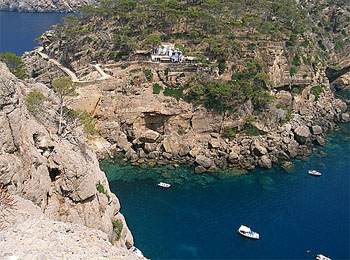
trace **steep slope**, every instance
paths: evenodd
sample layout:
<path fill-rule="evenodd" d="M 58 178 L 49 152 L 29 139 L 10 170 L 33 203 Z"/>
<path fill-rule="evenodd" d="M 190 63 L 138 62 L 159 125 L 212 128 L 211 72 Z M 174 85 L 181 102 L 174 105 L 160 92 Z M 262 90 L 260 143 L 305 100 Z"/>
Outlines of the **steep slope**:
<path fill-rule="evenodd" d="M 14 77 L 3 63 L 0 63 L 0 167 L 1 171 L 0 178 L 0 183 L 6 185 L 10 192 L 30 200 L 41 208 L 45 215 L 55 220 L 80 224 L 103 231 L 120 247 L 130 247 L 133 243 L 133 239 L 123 217 L 119 212 L 120 206 L 118 199 L 110 190 L 104 173 L 100 170 L 96 156 L 83 141 L 75 143 L 65 139 L 59 139 L 48 122 L 44 125 L 40 123 L 29 114 L 24 103 L 24 96 L 30 89 L 39 89 L 49 97 L 52 93 L 43 84 L 25 84 Z M 119 230 L 113 229 L 112 221 L 121 221 L 123 227 Z M 97 185 L 102 186 L 105 192 L 97 191 Z M 120 234 L 120 239 L 116 239 L 116 234 Z M 49 109 L 46 113 L 53 113 Z"/>
<path fill-rule="evenodd" d="M 29 201 L 17 196 L 13 196 L 16 203 L 16 210 L 11 213 L 7 219 L 7 228 L 0 231 L 0 258 L 5 260 L 16 259 L 21 260 L 50 259 L 104 259 L 109 260 L 136 259 L 140 259 L 131 252 L 123 248 L 117 248 L 110 243 L 107 235 L 101 231 L 76 224 L 54 221 L 50 219 L 42 213 L 40 208 Z"/>

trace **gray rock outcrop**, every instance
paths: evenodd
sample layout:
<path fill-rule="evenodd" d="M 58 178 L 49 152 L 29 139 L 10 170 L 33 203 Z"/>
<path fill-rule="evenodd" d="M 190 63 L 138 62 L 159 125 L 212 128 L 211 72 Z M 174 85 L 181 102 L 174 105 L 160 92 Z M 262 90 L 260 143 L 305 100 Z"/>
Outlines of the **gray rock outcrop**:
<path fill-rule="evenodd" d="M 42 213 L 41 209 L 30 201 L 17 196 L 13 196 L 16 202 L 16 209 L 11 212 L 14 214 L 8 214 L 6 227 L 0 231 L 0 258 L 6 260 L 14 259 L 23 260 L 50 259 L 98 259 L 122 260 L 144 259 L 138 257 L 131 252 L 124 248 L 119 248 L 111 245 L 107 234 L 101 231 L 76 224 L 54 221 L 50 219 Z"/>
<path fill-rule="evenodd" d="M 308 139 L 310 135 L 310 131 L 308 127 L 304 125 L 300 126 L 295 129 L 295 138 L 298 142 L 300 144 L 305 144 Z"/>
<path fill-rule="evenodd" d="M 18 81 L 9 71 L 4 64 L 0 62 L 0 172 L 0 182 L 8 187 L 10 192 L 30 200 L 41 208 L 45 215 L 54 220 L 74 223 L 101 230 L 107 234 L 111 240 L 115 240 L 112 221 L 120 220 L 124 223 L 120 239 L 114 242 L 121 247 L 130 247 L 133 243 L 133 239 L 123 217 L 119 212 L 120 206 L 118 199 L 110 190 L 105 174 L 99 168 L 99 164 L 95 154 L 83 141 L 73 142 L 63 139 L 59 140 L 55 130 L 55 125 L 41 123 L 29 114 L 24 103 L 24 94 L 36 86 Z M 96 190 L 99 185 L 100 191 Z"/>
<path fill-rule="evenodd" d="M 16 11 L 23 12 L 71 12 L 77 10 L 78 6 L 92 5 L 96 5 L 101 1 L 97 0 L 35 0 L 37 1 L 29 0 L 0 0 L 0 10 Z"/>

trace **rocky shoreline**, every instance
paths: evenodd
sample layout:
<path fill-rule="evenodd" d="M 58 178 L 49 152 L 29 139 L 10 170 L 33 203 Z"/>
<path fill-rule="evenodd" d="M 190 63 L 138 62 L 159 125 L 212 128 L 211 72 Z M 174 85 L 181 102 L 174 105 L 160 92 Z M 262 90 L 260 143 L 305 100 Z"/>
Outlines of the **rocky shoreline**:
<path fill-rule="evenodd" d="M 284 168 L 292 165 L 288 163 L 291 158 L 304 158 L 310 156 L 314 145 L 324 145 L 326 132 L 333 129 L 338 122 L 349 122 L 349 115 L 346 104 L 342 101 L 334 97 L 328 86 L 316 102 L 313 94 L 307 93 L 307 99 L 303 100 L 299 98 L 293 99 L 289 92 L 282 92 L 285 99 L 280 99 L 281 102 L 290 102 L 294 112 L 290 121 L 273 129 L 260 127 L 261 135 L 257 136 L 249 136 L 245 134 L 237 134 L 235 139 L 231 141 L 214 132 L 207 134 L 195 143 L 191 143 L 189 136 L 176 134 L 168 136 L 162 136 L 154 130 L 147 130 L 137 139 L 139 148 L 133 148 L 136 142 L 128 142 L 128 137 L 121 133 L 114 142 L 105 144 L 113 150 L 124 152 L 127 160 L 133 164 L 146 165 L 148 161 L 152 166 L 155 160 L 170 164 L 183 164 L 195 166 L 195 173 L 216 172 L 220 169 L 234 168 L 251 170 L 256 167 L 271 168 L 273 163 L 280 163 Z M 104 136 L 111 142 L 113 129 L 107 129 Z M 102 151 L 101 156 L 106 155 L 106 151 Z"/>
<path fill-rule="evenodd" d="M 289 164 L 285 162 L 293 158 L 303 158 L 311 155 L 313 145 L 324 145 L 326 132 L 333 129 L 337 123 L 350 121 L 346 103 L 336 98 L 332 90 L 335 83 L 331 86 L 324 70 L 315 71 L 307 86 L 302 83 L 294 85 L 298 92 L 287 91 L 282 87 L 294 82 L 289 78 L 278 79 L 282 88 L 275 88 L 271 93 L 275 100 L 265 111 L 254 111 L 252 105 L 249 101 L 238 108 L 237 112 L 223 119 L 223 115 L 208 110 L 201 106 L 197 107 L 180 99 L 153 93 L 153 85 L 173 86 L 180 83 L 184 84 L 196 74 L 201 73 L 207 77 L 215 77 L 215 72 L 198 65 L 191 65 L 191 70 L 187 70 L 189 65 L 136 62 L 124 62 L 114 65 L 107 64 L 102 68 L 113 77 L 105 81 L 82 84 L 78 88 L 80 95 L 73 100 L 72 107 L 86 110 L 98 118 L 100 133 L 104 140 L 98 138 L 93 145 L 100 158 L 113 151 L 123 152 L 126 159 L 134 164 L 154 164 L 154 160 L 164 163 L 193 165 L 197 173 L 208 172 L 216 172 L 220 169 L 235 168 L 252 170 L 256 167 L 271 168 L 273 163 Z M 28 70 L 37 76 L 36 81 L 48 83 L 54 78 L 65 74 L 33 52 L 24 54 L 24 61 L 27 65 Z M 226 137 L 221 130 L 226 127 L 235 128 L 236 132 L 233 138 Z M 72 68 L 79 74 L 85 63 L 82 58 L 78 63 L 71 63 Z M 143 72 L 148 69 L 152 73 L 153 83 L 148 82 Z M 313 86 L 323 86 L 317 98 L 313 92 Z M 251 134 L 244 131 L 247 126 L 253 128 L 255 132 Z M 281 71 L 276 71 L 272 78 L 288 68 L 280 65 Z M 170 68 L 171 72 L 167 75 L 163 72 Z M 131 84 L 136 77 L 138 79 L 137 84 Z"/>

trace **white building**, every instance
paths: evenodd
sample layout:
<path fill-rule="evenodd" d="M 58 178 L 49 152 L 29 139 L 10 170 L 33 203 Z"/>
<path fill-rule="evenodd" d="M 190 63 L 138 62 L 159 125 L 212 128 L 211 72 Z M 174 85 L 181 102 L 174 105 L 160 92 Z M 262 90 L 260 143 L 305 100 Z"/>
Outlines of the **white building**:
<path fill-rule="evenodd" d="M 166 43 L 162 43 L 162 44 L 152 51 L 151 58 L 152 61 L 169 62 L 182 62 L 184 57 L 182 51 L 174 46 L 173 44 Z"/>

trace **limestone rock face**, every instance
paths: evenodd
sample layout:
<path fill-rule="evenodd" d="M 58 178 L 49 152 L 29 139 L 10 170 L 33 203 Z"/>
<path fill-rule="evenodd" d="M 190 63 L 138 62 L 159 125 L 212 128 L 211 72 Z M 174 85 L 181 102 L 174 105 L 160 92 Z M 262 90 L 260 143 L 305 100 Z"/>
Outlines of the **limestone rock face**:
<path fill-rule="evenodd" d="M 323 132 L 321 127 L 318 125 L 314 125 L 316 126 L 312 126 L 312 133 L 316 135 L 321 134 Z"/>
<path fill-rule="evenodd" d="M 26 12 L 71 12 L 76 10 L 78 6 L 91 5 L 95 5 L 99 3 L 99 0 L 41 0 L 33 1 L 31 0 L 0 0 L 0 9 L 3 10 L 15 11 Z"/>
<path fill-rule="evenodd" d="M 265 155 L 267 152 L 266 148 L 264 146 L 263 147 L 259 141 L 255 141 L 252 145 L 252 151 L 255 155 L 260 156 Z"/>
<path fill-rule="evenodd" d="M 266 168 L 268 169 L 272 168 L 272 163 L 268 156 L 265 155 L 261 157 L 258 163 L 260 167 Z"/>
<path fill-rule="evenodd" d="M 42 213 L 41 209 L 30 201 L 22 198 L 18 196 L 14 196 L 17 208 L 13 213 L 8 215 L 7 219 L 8 223 L 4 230 L 0 230 L 0 259 L 7 259 L 74 259 L 100 259 L 103 255 L 103 259 L 144 259 L 138 257 L 131 252 L 124 248 L 119 248 L 112 246 L 106 233 L 80 225 L 76 224 L 60 222 L 51 220 Z"/>
<path fill-rule="evenodd" d="M 10 192 L 30 200 L 41 208 L 45 215 L 55 220 L 80 224 L 103 231 L 111 238 L 113 233 L 112 220 L 123 219 L 123 227 L 122 237 L 115 243 L 122 247 L 130 247 L 133 243 L 132 237 L 123 217 L 119 212 L 120 206 L 118 199 L 110 190 L 105 174 L 99 168 L 99 164 L 94 152 L 80 139 L 78 143 L 59 138 L 54 132 L 55 126 L 41 123 L 29 114 L 24 103 L 24 94 L 31 86 L 26 86 L 12 75 L 4 64 L 0 63 L 0 160 L 0 183 L 7 185 Z M 98 184 L 103 186 L 105 193 L 100 193 L 97 189 Z"/>
<path fill-rule="evenodd" d="M 209 158 L 203 155 L 198 155 L 195 160 L 199 165 L 205 167 L 203 168 L 208 168 L 212 166 L 213 165 L 213 161 Z"/>
<path fill-rule="evenodd" d="M 304 125 L 303 126 L 299 126 L 299 127 L 295 129 L 295 136 L 296 142 L 297 140 L 299 144 L 305 144 L 308 139 L 310 135 L 310 131 L 308 127 Z"/>
<path fill-rule="evenodd" d="M 157 138 L 161 135 L 157 132 L 152 130 L 147 130 L 140 138 L 140 140 L 141 142 L 152 143 L 156 142 Z"/>

